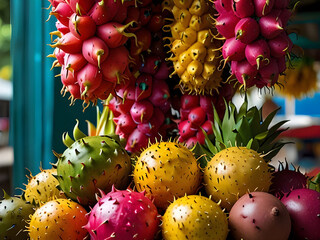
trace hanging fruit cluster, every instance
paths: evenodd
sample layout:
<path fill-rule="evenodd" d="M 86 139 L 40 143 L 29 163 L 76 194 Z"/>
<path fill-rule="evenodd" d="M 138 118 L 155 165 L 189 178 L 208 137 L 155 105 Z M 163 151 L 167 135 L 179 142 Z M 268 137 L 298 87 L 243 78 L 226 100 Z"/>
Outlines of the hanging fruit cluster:
<path fill-rule="evenodd" d="M 296 59 L 292 61 L 293 68 L 289 68 L 286 70 L 284 75 L 279 77 L 280 86 L 276 88 L 276 92 L 289 98 L 295 98 L 300 99 L 306 96 L 311 95 L 318 90 L 318 80 L 317 73 L 314 67 L 314 63 L 311 59 L 304 58 L 300 59 Z"/>
<path fill-rule="evenodd" d="M 52 66 L 61 66 L 61 71 L 60 75 L 63 86 L 63 92 L 70 92 L 72 100 L 77 99 L 81 99 L 86 103 L 92 102 L 96 103 L 98 99 L 107 99 L 117 83 L 119 83 L 123 80 L 125 71 L 128 67 L 129 63 L 129 51 L 123 46 L 129 37 L 135 37 L 134 35 L 125 32 L 127 28 L 131 26 L 134 22 L 124 23 L 127 18 L 126 12 L 131 2 L 126 5 L 122 4 L 118 1 L 109 0 L 97 1 L 92 0 L 76 1 L 50 1 L 52 5 L 50 14 L 56 17 L 56 26 L 57 30 L 51 33 L 52 36 L 56 35 L 58 37 L 51 46 L 55 48 L 54 53 L 51 55 L 57 59 Z"/>
<path fill-rule="evenodd" d="M 230 84 L 229 68 L 245 89 L 253 86 L 270 87 L 277 83 L 279 74 L 285 70 L 292 44 L 285 30 L 291 12 L 288 8 L 288 1 L 262 0 L 216 0 L 213 5 L 207 0 L 122 1 L 114 0 L 49 0 L 52 6 L 50 14 L 56 17 L 56 31 L 52 32 L 55 61 L 53 67 L 60 66 L 63 93 L 70 92 L 72 101 L 81 98 L 88 108 L 90 102 L 97 103 L 98 99 L 104 100 L 102 113 L 97 106 L 97 125 L 88 122 L 88 135 L 81 131 L 78 120 L 71 135 L 64 133 L 62 138 L 66 148 L 62 154 L 53 152 L 57 160 L 52 168 L 30 177 L 22 198 L 11 198 L 5 194 L 5 199 L 0 202 L 0 238 L 9 239 L 119 239 L 176 240 L 191 239 L 195 240 L 218 239 L 271 239 L 288 240 L 290 235 L 301 239 L 320 239 L 320 193 L 313 189 L 318 189 L 319 177 L 311 180 L 299 171 L 293 171 L 283 165 L 277 170 L 269 163 L 286 143 L 279 138 L 285 120 L 272 125 L 276 110 L 263 119 L 262 110 L 254 106 L 249 108 L 246 96 L 239 109 L 231 102 L 237 84 Z"/>
<path fill-rule="evenodd" d="M 199 94 L 213 94 L 217 89 L 222 81 L 221 72 L 217 70 L 219 63 L 219 58 L 221 54 L 219 50 L 221 46 L 222 42 L 214 38 L 214 34 L 216 34 L 216 30 L 213 26 L 211 19 L 215 12 L 214 8 L 208 1 L 202 0 L 188 0 L 186 1 L 173 1 L 174 5 L 169 9 L 173 15 L 172 23 L 164 27 L 171 33 L 171 37 L 166 38 L 170 41 L 169 45 L 172 55 L 167 59 L 173 62 L 174 71 L 180 78 L 179 85 L 182 91 Z"/>
<path fill-rule="evenodd" d="M 254 86 L 261 88 L 266 86 L 271 87 L 277 83 L 279 75 L 283 73 L 286 69 L 286 63 L 290 58 L 289 54 L 292 50 L 293 44 L 288 35 L 286 28 L 288 21 L 293 12 L 289 9 L 289 0 L 278 1 L 276 0 L 241 0 L 237 1 L 221 0 L 215 0 L 215 7 L 219 14 L 215 22 L 215 26 L 220 34 L 226 39 L 223 45 L 222 52 L 225 63 L 231 61 L 231 70 L 236 79 L 247 88 Z"/>

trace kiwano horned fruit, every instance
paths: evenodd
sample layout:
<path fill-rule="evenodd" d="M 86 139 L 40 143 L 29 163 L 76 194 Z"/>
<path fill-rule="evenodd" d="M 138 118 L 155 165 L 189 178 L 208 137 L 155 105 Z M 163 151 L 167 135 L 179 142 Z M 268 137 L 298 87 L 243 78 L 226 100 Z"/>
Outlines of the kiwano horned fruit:
<path fill-rule="evenodd" d="M 135 192 L 128 190 L 117 191 L 114 187 L 111 192 L 105 195 L 101 190 L 101 197 L 98 202 L 91 211 L 88 220 L 88 224 L 83 228 L 87 229 L 92 240 L 107 239 L 125 240 L 126 239 L 134 239 L 153 240 L 159 229 L 160 218 L 156 207 L 149 198 L 145 197 L 144 193 Z"/>
<path fill-rule="evenodd" d="M 269 192 L 274 195 L 278 197 L 280 197 L 286 194 L 295 189 L 306 188 L 308 179 L 308 177 L 300 172 L 299 167 L 297 170 L 293 165 L 294 169 L 290 171 L 288 163 L 286 160 L 285 166 L 280 162 L 278 169 L 278 170 L 272 173 L 272 181 L 271 179 L 272 184 L 271 184 Z"/>
<path fill-rule="evenodd" d="M 30 215 L 34 213 L 34 206 L 28 202 L 27 202 L 20 198 L 16 197 L 11 197 L 4 191 L 4 199 L 0 200 L 0 239 L 15 240 L 23 240 L 27 239 L 28 235 L 26 231 L 27 223 L 27 219 L 28 221 Z"/>
<path fill-rule="evenodd" d="M 268 191 L 271 183 L 271 174 L 268 165 L 262 157 L 254 150 L 243 147 L 230 147 L 219 152 L 213 157 L 204 170 L 204 180 L 206 191 L 216 201 L 221 201 L 221 206 L 229 211 L 238 198 L 250 191 Z"/>
<path fill-rule="evenodd" d="M 252 192 L 243 196 L 235 203 L 230 212 L 229 217 L 229 223 L 232 234 L 235 240 L 245 239 L 248 240 L 257 240 L 255 239 L 264 240 L 287 240 L 290 234 L 291 222 L 288 211 L 278 198 L 266 192 Z"/>
<path fill-rule="evenodd" d="M 226 38 L 222 48 L 222 52 L 224 64 L 231 61 L 231 69 L 232 73 L 245 89 L 254 86 L 261 88 L 266 86 L 271 87 L 278 82 L 278 78 L 286 69 L 286 61 L 290 61 L 290 55 L 293 45 L 286 31 L 287 23 L 293 12 L 289 9 L 289 0 L 280 1 L 276 0 L 242 0 L 236 1 L 214 0 L 215 7 L 218 12 L 218 16 L 215 20 L 215 26 L 220 34 L 219 39 Z"/>
<path fill-rule="evenodd" d="M 220 61 L 221 53 L 219 48 L 222 46 L 222 41 L 215 39 L 214 35 L 218 34 L 212 23 L 212 16 L 216 13 L 209 0 L 178 0 L 173 2 L 174 6 L 170 9 L 173 15 L 172 23 L 164 27 L 165 31 L 171 32 L 171 37 L 166 38 L 170 41 L 169 45 L 172 55 L 167 59 L 173 62 L 174 70 L 173 74 L 177 74 L 180 79 L 179 86 L 182 92 L 189 92 L 195 94 L 213 94 L 220 85 L 222 72 L 217 69 Z"/>
<path fill-rule="evenodd" d="M 130 158 L 122 146 L 115 140 L 108 136 L 88 136 L 80 139 L 76 141 L 60 155 L 57 164 L 57 180 L 58 178 L 60 188 L 64 191 L 67 197 L 77 201 L 83 205 L 92 205 L 96 203 L 95 194 L 99 192 L 98 189 L 108 192 L 111 190 L 112 185 L 118 188 L 123 189 L 127 188 L 130 180 L 131 166 Z"/>
<path fill-rule="evenodd" d="M 320 192 L 310 189 L 296 189 L 284 196 L 281 200 L 288 210 L 292 221 L 292 235 L 293 239 L 304 239 L 313 240 L 320 239 Z"/>
<path fill-rule="evenodd" d="M 137 160 L 133 174 L 135 185 L 138 191 L 146 191 L 146 195 L 154 199 L 154 203 L 159 209 L 164 209 L 176 198 L 184 196 L 186 194 L 195 194 L 197 191 L 201 182 L 201 172 L 196 159 L 191 151 L 185 147 L 175 142 L 160 142 L 152 145 L 145 149 Z"/>
<path fill-rule="evenodd" d="M 228 224 L 227 217 L 218 204 L 214 202 L 209 198 L 197 195 L 190 195 L 179 198 L 169 205 L 163 217 L 162 226 L 163 238 L 166 240 L 209 240 L 213 239 L 218 240 L 225 240 L 228 234 Z"/>
<path fill-rule="evenodd" d="M 59 190 L 58 189 L 57 187 L 59 184 L 58 180 L 53 176 L 57 174 L 57 170 L 53 168 L 54 169 L 50 169 L 46 170 L 41 169 L 41 172 L 34 176 L 30 176 L 28 182 L 26 186 L 24 197 L 25 197 L 26 201 L 33 202 L 37 205 L 41 204 L 54 199 L 57 198 L 65 198 L 65 196 L 63 192 Z"/>
<path fill-rule="evenodd" d="M 29 226 L 29 233 L 30 239 L 44 239 L 49 240 L 58 239 L 62 239 L 83 240 L 87 235 L 87 231 L 83 227 L 87 222 L 87 216 L 86 218 L 87 211 L 79 204 L 70 200 L 64 199 L 58 199 L 47 202 L 35 211 L 31 218 Z"/>

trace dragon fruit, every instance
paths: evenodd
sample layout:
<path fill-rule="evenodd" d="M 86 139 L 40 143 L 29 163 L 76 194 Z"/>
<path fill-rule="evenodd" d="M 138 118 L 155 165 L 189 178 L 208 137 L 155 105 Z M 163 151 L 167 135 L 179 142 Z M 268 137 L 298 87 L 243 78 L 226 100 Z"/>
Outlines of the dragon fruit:
<path fill-rule="evenodd" d="M 154 204 L 160 209 L 165 210 L 168 206 L 175 198 L 184 196 L 186 194 L 195 194 L 200 186 L 201 180 L 201 172 L 196 159 L 191 151 L 178 143 L 172 142 L 159 142 L 153 144 L 144 150 L 140 155 L 136 163 L 133 173 L 133 177 L 135 185 L 138 191 L 146 191 L 146 195 L 154 199 Z"/>
<path fill-rule="evenodd" d="M 160 218 L 157 209 L 150 199 L 147 198 L 144 193 L 136 192 L 129 190 L 124 190 L 120 191 L 113 188 L 112 191 L 106 194 L 101 191 L 101 198 L 99 197 L 98 203 L 93 207 L 88 218 L 88 223 L 84 227 L 89 233 L 92 240 L 103 239 L 138 239 L 153 240 L 155 237 L 159 229 Z"/>
<path fill-rule="evenodd" d="M 278 197 L 280 197 L 286 194 L 295 189 L 306 188 L 308 180 L 308 177 L 300 172 L 299 168 L 296 169 L 293 165 L 294 170 L 289 170 L 289 165 L 287 161 L 286 160 L 285 167 L 281 161 L 278 168 L 278 170 L 272 173 L 272 178 L 271 183 L 272 181 L 269 191 L 270 193 Z"/>
<path fill-rule="evenodd" d="M 77 99 L 82 99 L 86 105 L 84 107 L 88 106 L 90 102 L 96 104 L 98 99 L 104 100 L 108 98 L 109 94 L 113 93 L 114 85 L 125 79 L 124 73 L 129 64 L 129 52 L 123 46 L 130 37 L 136 38 L 135 34 L 124 31 L 134 23 L 121 24 L 127 16 L 122 20 L 117 17 L 117 13 L 121 8 L 122 13 L 126 13 L 127 7 L 131 1 L 127 1 L 125 6 L 119 0 L 113 1 L 114 0 L 86 1 L 73 0 L 71 1 L 50 1 L 52 5 L 51 9 L 50 16 L 55 16 L 57 20 L 56 26 L 57 30 L 50 33 L 51 37 L 57 36 L 51 45 L 55 50 L 51 57 L 57 57 L 52 66 L 57 67 L 61 66 L 61 81 L 63 85 L 61 92 L 64 96 L 68 91 L 71 96 L 71 105 Z M 77 58 L 71 57 L 70 61 L 64 60 L 59 56 L 63 54 L 77 56 Z M 59 55 L 57 50 L 55 49 L 59 49 Z"/>
<path fill-rule="evenodd" d="M 33 209 L 36 207 L 29 202 L 26 202 L 23 198 L 15 197 L 10 197 L 4 190 L 4 198 L 0 202 L 0 239 L 12 239 L 23 240 L 27 239 L 28 235 L 26 231 L 27 223 L 28 218 L 29 220 L 29 215 L 33 214 L 35 210 Z"/>
<path fill-rule="evenodd" d="M 320 239 L 320 203 L 320 192 L 310 189 L 305 188 L 301 189 L 297 189 L 293 190 L 281 198 L 282 203 L 285 205 L 290 215 L 292 223 L 292 230 L 291 228 L 292 235 L 292 239 L 306 239 L 313 240 Z"/>
<path fill-rule="evenodd" d="M 179 135 L 179 141 L 185 143 L 188 148 L 191 148 L 197 144 L 195 143 L 205 144 L 205 136 L 203 133 L 203 129 L 207 135 L 213 134 L 212 127 L 214 120 L 214 106 L 219 116 L 222 117 L 225 110 L 225 106 L 224 101 L 230 101 L 234 94 L 235 90 L 231 84 L 222 84 L 222 86 L 218 88 L 219 93 L 216 93 L 212 95 L 190 95 L 186 94 L 182 95 L 181 99 L 180 110 L 179 108 L 180 116 L 178 125 Z"/>
<path fill-rule="evenodd" d="M 155 60 L 153 56 L 147 56 L 145 59 L 145 64 L 141 65 L 139 75 L 137 78 L 131 74 L 129 79 L 124 84 L 120 84 L 116 89 L 116 97 L 108 103 L 115 116 L 114 121 L 116 125 L 116 133 L 121 137 L 127 140 L 126 150 L 132 153 L 137 153 L 148 145 L 148 139 L 153 142 L 157 139 L 165 138 L 167 129 L 170 126 L 166 123 L 169 121 L 170 97 L 170 93 L 168 85 L 165 80 L 167 76 L 167 67 L 161 67 L 163 62 L 159 59 Z M 157 76 L 161 78 L 155 78 L 154 76 Z"/>
<path fill-rule="evenodd" d="M 30 239 L 70 239 L 79 240 L 83 239 L 88 235 L 87 231 L 82 227 L 87 224 L 87 216 L 86 218 L 87 211 L 79 204 L 69 199 L 55 199 L 57 200 L 52 200 L 46 203 L 36 210 L 34 214 L 33 214 L 29 223 L 28 230 Z"/>
<path fill-rule="evenodd" d="M 233 206 L 229 214 L 229 222 L 231 233 L 235 240 L 245 239 L 252 240 L 258 239 L 265 240 L 271 239 L 278 240 L 287 240 L 290 234 L 291 226 L 291 222 L 288 210 L 280 200 L 271 194 L 264 192 L 250 192 L 241 197 Z"/>
<path fill-rule="evenodd" d="M 121 189 L 126 189 L 130 182 L 131 164 L 130 157 L 117 139 L 108 135 L 96 136 L 86 136 L 76 125 L 73 133 L 75 140 L 74 140 L 67 134 L 63 134 L 64 142 L 68 148 L 61 154 L 55 153 L 58 160 L 55 166 L 57 169 L 57 173 L 56 177 L 59 182 L 59 188 L 63 190 L 66 196 L 76 201 L 85 206 L 88 205 L 92 205 L 96 204 L 95 193 L 99 193 L 99 189 L 106 191 L 111 191 L 112 184 Z"/>
<path fill-rule="evenodd" d="M 215 19 L 215 27 L 219 33 L 217 36 L 218 39 L 224 38 L 223 51 L 224 64 L 231 61 L 231 73 L 237 79 L 244 89 L 254 86 L 260 88 L 265 87 L 271 87 L 278 82 L 278 78 L 279 74 L 283 74 L 286 68 L 283 64 L 283 57 L 286 61 L 290 61 L 290 53 L 293 45 L 286 31 L 287 23 L 292 13 L 289 7 L 289 1 L 259 0 L 245 0 L 231 1 L 215 0 L 214 3 L 219 16 Z M 279 69 L 280 63 L 283 67 Z"/>
<path fill-rule="evenodd" d="M 170 76 L 178 75 L 179 79 L 179 86 L 182 93 L 198 94 L 200 95 L 207 94 L 211 94 L 217 90 L 220 85 L 222 80 L 221 76 L 222 72 L 217 69 L 219 64 L 221 53 L 219 49 L 223 42 L 213 37 L 217 34 L 216 30 L 211 23 L 211 17 L 215 15 L 215 11 L 208 0 L 195 0 L 193 1 L 173 1 L 173 7 L 164 6 L 164 9 L 169 9 L 174 17 L 168 24 L 164 26 L 164 30 L 172 34 L 165 39 L 169 42 L 165 45 L 170 48 L 171 57 L 166 58 L 173 63 L 174 71 Z"/>

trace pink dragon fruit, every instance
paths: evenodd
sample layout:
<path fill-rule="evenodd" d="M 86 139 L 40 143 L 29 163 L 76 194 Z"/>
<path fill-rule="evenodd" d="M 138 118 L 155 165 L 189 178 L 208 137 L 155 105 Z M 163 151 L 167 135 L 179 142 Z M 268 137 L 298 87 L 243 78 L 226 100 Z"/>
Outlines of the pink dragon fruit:
<path fill-rule="evenodd" d="M 126 71 L 127 78 L 126 81 L 118 85 L 115 90 L 115 98 L 108 103 L 115 116 L 114 121 L 116 124 L 116 133 L 127 141 L 126 150 L 134 154 L 136 154 L 150 143 L 160 139 L 166 139 L 168 128 L 172 126 L 172 122 L 169 120 L 171 104 L 169 87 L 166 81 L 170 75 L 170 70 L 165 60 L 164 50 L 161 31 L 164 19 L 164 13 L 162 11 L 161 4 L 148 1 L 137 2 L 138 8 L 134 6 L 128 6 L 127 11 L 127 16 L 123 22 L 127 28 L 128 34 L 130 37 L 130 32 L 135 34 L 136 38 L 131 38 L 128 47 L 129 53 L 133 60 L 129 63 L 129 67 Z M 134 22 L 131 26 L 127 24 Z"/>
<path fill-rule="evenodd" d="M 320 192 L 310 189 L 305 188 L 301 189 L 296 189 L 290 192 L 284 196 L 281 200 L 286 207 L 289 213 L 292 223 L 291 234 L 292 232 L 292 239 L 302 239 L 315 240 L 320 239 Z"/>
<path fill-rule="evenodd" d="M 126 25 L 121 24 L 127 17 L 127 9 L 130 5 L 134 5 L 134 1 L 130 0 L 123 4 L 118 0 L 71 0 L 67 1 L 63 0 L 49 0 L 51 4 L 51 9 L 50 16 L 57 17 L 56 26 L 57 30 L 50 33 L 51 37 L 57 36 L 53 41 L 52 47 L 55 48 L 54 53 L 49 56 L 58 58 L 52 65 L 54 67 L 62 66 L 61 79 L 63 86 L 62 93 L 70 92 L 71 96 L 71 103 L 80 98 L 85 102 L 88 106 L 90 102 L 96 103 L 98 99 L 106 99 L 113 91 L 112 85 L 122 82 L 126 77 L 124 73 L 129 64 L 129 51 L 123 46 L 130 37 L 135 37 L 135 34 L 125 32 L 126 28 L 132 25 L 132 21 Z M 122 20 L 116 14 L 121 9 Z"/>
<path fill-rule="evenodd" d="M 229 0 L 214 0 L 215 6 L 218 13 L 215 23 L 217 30 L 226 40 L 223 46 L 223 53 L 224 63 L 231 61 L 231 73 L 245 89 L 255 86 L 259 88 L 266 87 L 271 87 L 277 83 L 279 74 L 283 74 L 286 69 L 285 62 L 290 60 L 289 56 L 292 48 L 292 43 L 286 31 L 287 22 L 291 16 L 292 12 L 289 8 L 289 0 L 282 1 L 268 0 L 239 0 L 235 1 Z"/>
<path fill-rule="evenodd" d="M 107 194 L 101 193 L 101 197 L 91 211 L 88 219 L 88 223 L 84 227 L 89 233 L 92 240 L 105 239 L 138 239 L 153 240 L 155 237 L 159 229 L 160 218 L 156 207 L 150 199 L 145 196 L 144 192 L 139 193 L 129 190 L 117 190 L 113 187 L 112 191 Z"/>
<path fill-rule="evenodd" d="M 109 102 L 109 107 L 115 116 L 114 121 L 116 125 L 116 133 L 122 138 L 127 139 L 126 150 L 132 153 L 136 153 L 147 146 L 150 138 L 151 142 L 161 138 L 165 138 L 166 136 L 167 120 L 169 112 L 168 105 L 170 108 L 170 95 L 169 88 L 165 80 L 156 79 L 150 74 L 142 72 L 136 79 L 133 75 L 130 75 L 129 79 L 123 84 L 118 85 L 115 92 L 116 97 Z M 160 70 L 159 68 L 155 74 Z"/>
<path fill-rule="evenodd" d="M 203 130 L 209 135 L 213 133 L 212 130 L 212 126 L 214 119 L 214 112 L 213 107 L 215 107 L 219 116 L 222 117 L 225 111 L 225 107 L 224 100 L 230 101 L 234 94 L 235 90 L 232 85 L 228 84 L 223 84 L 219 89 L 219 95 L 218 93 L 211 95 L 190 95 L 186 94 L 182 95 L 180 109 L 179 107 L 180 117 L 178 127 L 180 138 L 179 136 L 179 141 L 185 143 L 188 148 L 192 148 L 198 141 L 201 145 L 205 143 L 205 136 Z"/>

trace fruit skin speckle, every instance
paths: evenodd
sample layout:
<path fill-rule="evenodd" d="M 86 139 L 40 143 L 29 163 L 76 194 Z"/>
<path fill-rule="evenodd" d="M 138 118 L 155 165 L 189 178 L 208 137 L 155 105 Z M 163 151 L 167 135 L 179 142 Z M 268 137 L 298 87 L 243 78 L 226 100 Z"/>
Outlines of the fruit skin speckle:
<path fill-rule="evenodd" d="M 212 240 L 210 239 L 222 240 L 226 239 L 228 232 L 228 223 L 226 214 L 222 210 L 220 206 L 209 198 L 197 195 L 190 195 L 179 198 L 170 204 L 163 217 L 163 222 L 162 226 L 163 236 L 165 240 L 182 240 L 186 239 L 199 240 Z"/>
<path fill-rule="evenodd" d="M 278 198 L 269 193 L 263 192 L 253 192 L 243 195 L 234 205 L 229 214 L 229 223 L 231 234 L 236 240 L 244 239 L 249 240 L 259 239 L 260 240 L 267 240 L 271 239 L 278 240 L 286 240 L 289 238 L 291 227 L 291 222 L 288 210 L 286 208 Z"/>
<path fill-rule="evenodd" d="M 154 199 L 154 204 L 161 209 L 166 209 L 170 203 L 176 198 L 196 193 L 201 183 L 201 171 L 195 158 L 192 152 L 184 146 L 174 142 L 160 142 L 152 145 L 144 150 L 141 154 L 136 163 L 133 175 L 135 185 L 138 191 L 146 191 L 146 195 Z"/>
<path fill-rule="evenodd" d="M 221 206 L 230 211 L 231 208 L 238 198 L 250 191 L 268 191 L 271 183 L 271 174 L 268 165 L 262 157 L 254 150 L 243 147 L 230 147 L 219 152 L 213 157 L 204 170 L 204 183 L 206 191 L 216 201 L 221 201 Z"/>

